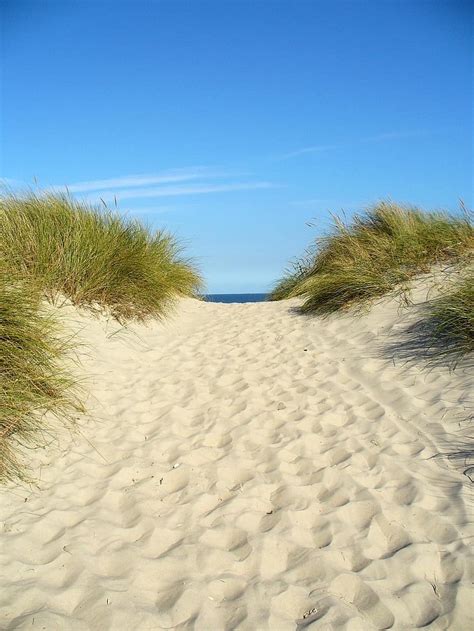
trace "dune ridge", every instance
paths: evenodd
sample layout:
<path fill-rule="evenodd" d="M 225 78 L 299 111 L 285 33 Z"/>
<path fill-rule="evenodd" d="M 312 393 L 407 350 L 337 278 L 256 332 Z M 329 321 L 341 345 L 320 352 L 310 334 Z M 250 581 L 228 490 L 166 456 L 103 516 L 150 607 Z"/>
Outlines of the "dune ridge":
<path fill-rule="evenodd" d="M 68 306 L 62 310 L 85 346 L 79 352 L 88 380 L 90 418 L 81 420 L 78 434 L 63 433 L 53 445 L 29 455 L 39 479 L 37 488 L 9 485 L 0 499 L 0 628 L 61 630 L 242 629 L 437 629 L 465 630 L 474 626 L 472 610 L 472 491 L 463 472 L 432 456 L 444 451 L 460 425 L 473 383 L 468 371 L 424 367 L 385 356 L 384 346 L 415 312 L 403 315 L 390 297 L 362 317 L 336 316 L 323 321 L 296 313 L 299 301 L 230 305 L 183 299 L 169 322 L 122 327 L 112 320 L 94 319 Z"/>

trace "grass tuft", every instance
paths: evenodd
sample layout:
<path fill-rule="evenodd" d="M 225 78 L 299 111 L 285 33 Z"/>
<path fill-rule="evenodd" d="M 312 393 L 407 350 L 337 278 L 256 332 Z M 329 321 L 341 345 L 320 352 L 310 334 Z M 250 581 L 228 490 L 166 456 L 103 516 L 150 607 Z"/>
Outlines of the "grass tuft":
<path fill-rule="evenodd" d="M 46 426 L 45 414 L 49 413 L 64 420 L 71 419 L 71 415 L 80 408 L 74 393 L 75 380 L 64 367 L 63 360 L 71 348 L 69 343 L 61 338 L 57 321 L 51 314 L 44 311 L 38 290 L 25 282 L 13 281 L 5 266 L 1 264 L 0 272 L 0 481 L 23 477 L 23 470 L 18 455 L 18 445 L 33 446 L 38 444 L 38 431 Z"/>
<path fill-rule="evenodd" d="M 181 256 L 181 247 L 171 235 L 160 231 L 153 232 L 137 220 L 130 220 L 108 210 L 86 205 L 66 195 L 53 194 L 41 195 L 31 193 L 23 196 L 8 195 L 0 200 L 0 232 L 1 254 L 9 270 L 19 277 L 31 280 L 38 285 L 46 297 L 53 301 L 59 296 L 66 296 L 77 306 L 105 310 L 119 320 L 160 318 L 165 315 L 176 297 L 195 295 L 201 286 L 201 278 L 192 264 Z"/>
<path fill-rule="evenodd" d="M 452 366 L 454 367 L 474 351 L 474 275 L 471 273 L 439 297 L 428 302 L 425 322 L 430 323 L 430 331 L 431 345 L 437 349 L 437 354 L 450 360 Z"/>
<path fill-rule="evenodd" d="M 295 291 L 299 284 L 307 278 L 312 268 L 314 256 L 310 248 L 308 249 L 303 256 L 292 261 L 286 270 L 283 276 L 275 285 L 268 298 L 269 300 L 276 301 L 288 298 L 293 296 Z"/>
<path fill-rule="evenodd" d="M 108 210 L 85 205 L 66 195 L 38 195 L 32 193 L 20 196 L 9 194 L 0 199 L 0 421 L 0 480 L 23 478 L 23 468 L 18 455 L 20 446 L 35 446 L 44 442 L 44 434 L 49 422 L 56 417 L 66 424 L 80 407 L 76 395 L 77 383 L 65 367 L 64 362 L 72 346 L 61 337 L 57 318 L 45 308 L 42 299 L 69 298 L 73 305 L 106 312 L 121 321 L 160 318 L 166 314 L 178 296 L 193 296 L 201 286 L 201 278 L 191 263 L 181 256 L 181 248 L 173 237 L 163 232 L 153 232 L 138 221 L 126 219 Z"/>
<path fill-rule="evenodd" d="M 429 272 L 433 264 L 450 261 L 455 262 L 472 253 L 474 246 L 474 228 L 467 215 L 459 217 L 440 212 L 426 213 L 414 207 L 402 206 L 389 202 L 380 202 L 361 215 L 357 215 L 348 223 L 336 215 L 332 232 L 316 241 L 311 257 L 305 256 L 276 286 L 269 298 L 278 299 L 299 296 L 305 298 L 301 311 L 324 315 L 343 309 L 360 306 L 393 290 L 404 285 L 416 275 Z"/>

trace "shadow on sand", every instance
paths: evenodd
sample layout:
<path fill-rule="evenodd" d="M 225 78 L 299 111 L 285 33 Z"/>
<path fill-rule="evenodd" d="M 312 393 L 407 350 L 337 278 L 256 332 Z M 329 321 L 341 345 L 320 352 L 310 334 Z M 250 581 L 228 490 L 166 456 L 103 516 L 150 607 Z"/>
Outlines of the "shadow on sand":
<path fill-rule="evenodd" d="M 440 366 L 448 366 L 451 370 L 458 369 L 471 369 L 474 365 L 474 358 L 473 354 L 464 356 L 460 353 L 455 334 L 441 327 L 437 319 L 433 317 L 424 317 L 421 313 L 421 319 L 411 323 L 393 333 L 389 342 L 384 348 L 383 355 L 393 360 L 400 360 L 412 363 L 423 362 L 427 367 Z"/>

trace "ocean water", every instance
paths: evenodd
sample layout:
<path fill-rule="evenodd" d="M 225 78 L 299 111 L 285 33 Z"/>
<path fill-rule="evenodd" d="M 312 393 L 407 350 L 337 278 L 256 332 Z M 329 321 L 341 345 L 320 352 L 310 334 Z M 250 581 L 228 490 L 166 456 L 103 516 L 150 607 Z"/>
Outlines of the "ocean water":
<path fill-rule="evenodd" d="M 206 300 L 211 302 L 230 303 L 239 303 L 262 302 L 266 300 L 268 294 L 262 293 L 246 293 L 244 294 L 209 294 L 205 295 Z"/>

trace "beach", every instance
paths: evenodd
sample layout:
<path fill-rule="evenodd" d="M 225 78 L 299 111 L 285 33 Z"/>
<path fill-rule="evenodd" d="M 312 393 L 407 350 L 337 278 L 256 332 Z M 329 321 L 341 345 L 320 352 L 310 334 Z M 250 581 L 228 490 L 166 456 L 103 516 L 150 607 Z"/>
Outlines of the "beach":
<path fill-rule="evenodd" d="M 194 629 L 199 630 L 320 630 L 423 629 L 463 631 L 474 627 L 472 596 L 473 565 L 469 550 L 474 534 L 472 484 L 460 465 L 439 457 L 461 434 L 473 384 L 469 372 L 409 361 L 386 351 L 415 310 L 401 311 L 394 298 L 386 298 L 366 315 L 337 315 L 324 319 L 300 315 L 298 299 L 250 304 L 218 304 L 183 298 L 167 321 L 121 327 L 115 320 L 90 316 L 67 305 L 59 311 L 82 345 L 79 350 L 88 413 L 77 421 L 76 431 L 52 431 L 45 448 L 27 452 L 35 484 L 8 484 L 2 491 L 0 502 L 0 629 L 45 629 L 49 631 Z"/>

